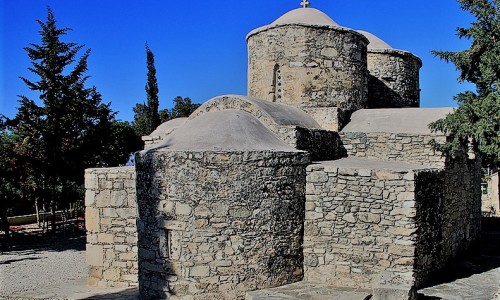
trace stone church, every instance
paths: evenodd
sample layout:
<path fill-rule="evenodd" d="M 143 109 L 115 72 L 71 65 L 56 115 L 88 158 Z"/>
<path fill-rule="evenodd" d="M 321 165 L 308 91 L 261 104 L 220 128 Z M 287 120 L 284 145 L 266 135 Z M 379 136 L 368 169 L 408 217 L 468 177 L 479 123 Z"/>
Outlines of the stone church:
<path fill-rule="evenodd" d="M 452 108 L 420 109 L 419 71 L 422 61 L 410 52 L 395 49 L 369 32 L 345 28 L 304 1 L 303 7 L 288 12 L 270 24 L 251 31 L 246 38 L 248 46 L 248 96 L 226 95 L 208 100 L 188 118 L 173 120 L 163 124 L 145 140 L 147 149 L 136 154 L 136 167 L 86 170 L 86 204 L 88 284 L 99 286 L 139 286 L 141 298 L 147 299 L 270 299 L 274 288 L 300 282 L 305 283 L 367 290 L 376 299 L 413 299 L 415 292 L 449 261 L 466 250 L 479 237 L 481 209 L 479 163 L 464 150 L 449 158 L 435 151 L 429 142 L 446 140 L 446 135 L 430 132 L 427 125 L 451 112 Z"/>

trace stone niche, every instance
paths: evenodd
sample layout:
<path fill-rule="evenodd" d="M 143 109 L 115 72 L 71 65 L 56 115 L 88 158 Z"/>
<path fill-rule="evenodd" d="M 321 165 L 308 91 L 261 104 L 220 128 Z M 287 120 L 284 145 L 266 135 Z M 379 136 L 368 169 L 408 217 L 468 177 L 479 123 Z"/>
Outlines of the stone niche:
<path fill-rule="evenodd" d="M 249 113 L 226 110 L 218 112 L 208 112 L 192 120 L 169 136 L 162 147 L 139 153 L 136 157 L 136 169 L 137 173 L 139 282 L 140 294 L 143 299 L 243 299 L 246 291 L 278 286 L 299 281 L 303 278 L 303 254 L 302 250 L 305 194 L 306 165 L 310 162 L 307 152 L 295 150 L 279 140 Z M 217 136 L 212 136 L 207 132 L 217 132 Z M 244 127 L 247 132 L 240 132 Z"/>
<path fill-rule="evenodd" d="M 247 37 L 248 51 L 248 96 L 270 101 L 283 103 L 303 109 L 334 107 L 347 110 L 354 110 L 365 107 L 367 95 L 367 48 L 368 40 L 362 35 L 352 30 L 339 26 L 323 13 L 311 8 L 293 10 L 271 24 L 257 29 L 249 33 Z"/>

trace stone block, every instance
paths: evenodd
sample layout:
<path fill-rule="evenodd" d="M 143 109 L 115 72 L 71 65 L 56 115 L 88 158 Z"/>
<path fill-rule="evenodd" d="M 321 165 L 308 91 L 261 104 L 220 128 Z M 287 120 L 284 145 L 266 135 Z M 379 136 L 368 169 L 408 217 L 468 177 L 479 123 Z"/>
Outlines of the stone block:
<path fill-rule="evenodd" d="M 107 244 L 113 244 L 114 239 L 114 235 L 113 234 L 103 233 L 99 233 L 98 236 L 98 243 Z"/>
<path fill-rule="evenodd" d="M 399 201 L 403 201 L 414 200 L 415 198 L 415 193 L 413 192 L 402 192 L 398 194 L 397 195 L 397 200 Z"/>
<path fill-rule="evenodd" d="M 205 206 L 197 206 L 195 209 L 195 217 L 201 218 L 205 218 L 210 216 L 213 215 L 213 214 L 209 208 Z"/>
<path fill-rule="evenodd" d="M 349 223 L 354 223 L 356 222 L 356 218 L 354 214 L 350 213 L 346 214 L 341 218 L 345 221 Z"/>
<path fill-rule="evenodd" d="M 312 212 L 306 211 L 305 215 L 305 219 L 308 220 L 315 220 L 323 218 L 323 213 Z"/>
<path fill-rule="evenodd" d="M 86 260 L 88 265 L 90 266 L 99 267 L 103 267 L 104 265 L 104 249 L 102 245 L 95 245 L 87 244 L 86 247 Z"/>
<path fill-rule="evenodd" d="M 85 210 L 85 224 L 87 231 L 92 233 L 99 232 L 100 230 L 100 218 L 99 209 L 98 209 L 91 207 L 87 207 Z"/>
<path fill-rule="evenodd" d="M 95 201 L 96 207 L 102 208 L 105 207 L 110 207 L 111 203 L 111 192 L 110 190 L 104 189 L 95 195 Z"/>
<path fill-rule="evenodd" d="M 161 220 L 159 225 L 160 227 L 165 229 L 178 231 L 182 231 L 186 230 L 188 224 L 186 222 L 174 220 Z"/>
<path fill-rule="evenodd" d="M 89 276 L 92 277 L 99 279 L 102 279 L 103 277 L 103 268 L 101 267 L 90 266 L 89 269 Z"/>
<path fill-rule="evenodd" d="M 190 276 L 195 277 L 208 277 L 210 274 L 210 267 L 208 266 L 194 266 L 190 271 Z"/>
<path fill-rule="evenodd" d="M 327 173 L 318 171 L 317 172 L 313 172 L 308 175 L 307 176 L 307 180 L 308 182 L 317 183 L 326 182 L 328 181 L 328 177 Z"/>
<path fill-rule="evenodd" d="M 111 198 L 110 205 L 113 207 L 119 207 L 124 205 L 127 204 L 127 192 L 124 190 L 118 190 L 116 191 L 112 191 L 111 194 Z"/>
<path fill-rule="evenodd" d="M 112 281 L 116 282 L 120 280 L 121 273 L 119 268 L 109 268 L 103 272 L 103 278 L 106 280 Z"/>
<path fill-rule="evenodd" d="M 362 177 L 371 177 L 372 173 L 372 171 L 368 169 L 359 169 L 358 171 L 358 175 Z"/>
<path fill-rule="evenodd" d="M 88 286 L 93 287 L 97 287 L 100 281 L 98 278 L 92 277 L 87 277 L 86 281 L 87 285 Z"/>
<path fill-rule="evenodd" d="M 388 253 L 393 254 L 400 256 L 407 257 L 413 257 L 415 254 L 415 246 L 409 245 L 400 245 L 392 244 L 394 245 L 389 245 L 388 249 Z"/>
<path fill-rule="evenodd" d="M 396 180 L 400 179 L 400 174 L 384 170 L 379 170 L 374 172 L 375 178 L 382 180 Z"/>
<path fill-rule="evenodd" d="M 85 192 L 85 205 L 86 207 L 93 206 L 95 203 L 95 191 L 88 189 Z"/>
<path fill-rule="evenodd" d="M 391 234 L 398 236 L 406 236 L 404 237 L 410 236 L 416 233 L 417 229 L 415 228 L 411 228 L 395 227 L 391 227 L 387 229 L 387 233 L 388 232 Z"/>
<path fill-rule="evenodd" d="M 137 216 L 137 212 L 135 208 L 118 208 L 115 210 L 117 216 L 124 219 L 134 218 Z"/>
<path fill-rule="evenodd" d="M 362 212 L 358 213 L 358 218 L 361 222 L 377 224 L 380 223 L 381 219 L 381 216 L 378 214 Z"/>
<path fill-rule="evenodd" d="M 176 203 L 175 208 L 175 212 L 177 215 L 188 216 L 191 214 L 192 210 L 192 209 L 188 204 L 180 203 Z"/>

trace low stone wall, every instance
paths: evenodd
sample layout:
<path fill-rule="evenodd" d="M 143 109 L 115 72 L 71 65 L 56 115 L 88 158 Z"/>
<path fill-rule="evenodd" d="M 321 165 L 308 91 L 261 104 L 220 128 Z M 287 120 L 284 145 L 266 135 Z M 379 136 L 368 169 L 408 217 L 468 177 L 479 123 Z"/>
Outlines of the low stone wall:
<path fill-rule="evenodd" d="M 137 244 L 135 172 L 134 167 L 122 167 L 118 168 L 87 169 L 85 173 L 85 183 L 86 193 L 85 197 L 86 213 L 87 245 L 86 253 L 89 270 L 88 284 L 92 286 L 123 287 L 136 286 L 138 282 Z"/>
<path fill-rule="evenodd" d="M 304 243 L 304 280 L 348 287 L 371 288 L 381 275 L 387 273 L 400 284 L 419 286 L 428 280 L 432 273 L 443 267 L 445 263 L 467 248 L 479 235 L 480 217 L 477 180 L 473 174 L 478 173 L 473 164 L 463 161 L 454 163 L 447 169 L 422 167 L 397 163 L 378 162 L 379 166 L 369 166 L 368 162 L 361 161 L 349 166 L 338 166 L 336 161 L 310 165 L 307 170 L 306 205 Z"/>
<path fill-rule="evenodd" d="M 342 145 L 348 157 L 356 157 L 370 159 L 379 159 L 385 161 L 398 161 L 425 165 L 440 166 L 444 166 L 445 162 L 445 157 L 440 155 L 433 147 L 430 143 L 434 138 L 438 142 L 444 142 L 447 137 L 439 135 L 400 133 L 373 133 L 351 132 L 341 132 L 340 135 Z"/>
<path fill-rule="evenodd" d="M 138 204 L 139 212 L 139 266 L 140 296 L 145 299 L 165 299 L 174 295 L 178 299 L 243 299 L 245 291 L 279 286 L 301 280 L 303 275 L 303 255 L 302 251 L 305 191 L 305 167 L 309 160 L 307 153 L 301 152 L 246 151 L 241 152 L 198 152 L 158 150 L 136 154 Z"/>

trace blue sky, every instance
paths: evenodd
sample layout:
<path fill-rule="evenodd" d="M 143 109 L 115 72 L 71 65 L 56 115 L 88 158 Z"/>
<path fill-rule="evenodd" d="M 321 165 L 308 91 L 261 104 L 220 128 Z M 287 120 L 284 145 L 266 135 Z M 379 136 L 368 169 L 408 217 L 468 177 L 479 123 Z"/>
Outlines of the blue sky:
<path fill-rule="evenodd" d="M 170 108 L 174 96 L 190 97 L 194 102 L 201 103 L 215 96 L 225 94 L 246 94 L 247 53 L 245 38 L 246 34 L 256 28 L 270 23 L 286 12 L 299 7 L 300 0 L 265 1 L 261 0 L 248 1 L 222 0 L 217 1 L 197 0 L 191 1 L 137 0 L 1 0 L 0 8 L 0 113 L 13 118 L 17 110 L 17 95 L 25 95 L 36 100 L 38 95 L 30 91 L 18 77 L 22 76 L 34 80 L 38 79 L 26 69 L 31 64 L 23 48 L 32 43 L 40 43 L 39 27 L 35 19 L 46 20 L 46 6 L 53 9 L 59 27 L 69 27 L 73 29 L 63 40 L 83 44 L 92 50 L 89 60 L 88 85 L 95 85 L 103 96 L 104 102 L 110 102 L 119 119 L 131 121 L 133 117 L 132 109 L 136 103 L 145 101 L 146 66 L 145 41 L 149 45 L 155 56 L 160 95 L 160 108 Z M 452 96 L 463 90 L 472 89 L 472 85 L 456 83 L 458 74 L 453 65 L 441 61 L 430 54 L 430 50 L 462 50 L 468 48 L 469 42 L 457 39 L 455 30 L 458 26 L 467 27 L 473 19 L 467 12 L 462 11 L 455 0 L 424 0 L 416 1 L 394 0 L 362 0 L 354 1 L 310 0 L 312 7 L 323 11 L 339 24 L 349 28 L 369 31 L 381 38 L 395 48 L 410 51 L 424 60 L 421 72 L 421 107 L 456 106 Z"/>

